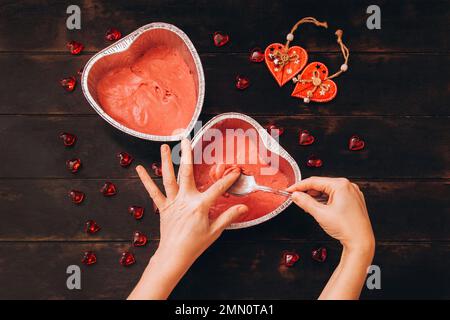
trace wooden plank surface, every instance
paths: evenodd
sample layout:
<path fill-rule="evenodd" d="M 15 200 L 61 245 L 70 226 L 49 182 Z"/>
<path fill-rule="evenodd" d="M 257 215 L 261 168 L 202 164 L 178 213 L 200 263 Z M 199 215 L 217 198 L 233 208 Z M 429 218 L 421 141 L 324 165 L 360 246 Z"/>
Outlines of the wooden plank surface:
<path fill-rule="evenodd" d="M 449 146 L 448 118 L 393 118 L 373 117 L 369 118 L 335 117 L 255 117 L 263 126 L 273 122 L 285 128 L 285 132 L 279 141 L 300 165 L 304 176 L 316 175 L 347 176 L 351 178 L 428 178 L 441 179 L 450 177 L 450 172 L 447 165 L 450 157 Z M 159 143 L 134 139 L 114 128 L 96 116 L 73 116 L 69 117 L 51 116 L 6 116 L 0 118 L 0 127 L 3 138 L 0 142 L 0 147 L 3 151 L 2 160 L 4 165 L 0 167 L 0 177 L 9 178 L 76 178 L 113 178 L 136 177 L 135 171 L 130 168 L 124 169 L 118 165 L 117 153 L 123 151 L 131 153 L 136 159 L 135 163 L 149 164 L 159 160 Z M 348 140 L 355 132 L 367 141 L 367 147 L 362 152 L 352 152 L 348 150 Z M 318 139 L 312 146 L 304 147 L 298 145 L 298 133 L 300 128 L 307 129 Z M 78 136 L 78 140 L 74 148 L 65 148 L 59 138 L 59 133 L 65 131 L 72 132 Z M 76 156 L 82 160 L 83 166 L 75 176 L 66 169 L 65 161 Z M 325 165 L 321 168 L 309 168 L 305 165 L 307 157 L 313 153 L 322 157 Z"/>
<path fill-rule="evenodd" d="M 376 1 L 382 9 L 382 29 L 373 31 L 366 29 L 366 9 L 373 2 L 356 0 L 346 1 L 344 5 L 337 1 L 318 1 L 311 0 L 299 2 L 292 0 L 273 1 L 265 0 L 252 0 L 243 2 L 195 0 L 181 1 L 150 1 L 142 0 L 130 2 L 117 1 L 91 1 L 80 4 L 82 12 L 82 28 L 78 31 L 67 30 L 65 24 L 67 3 L 43 0 L 37 1 L 5 1 L 0 11 L 0 51 L 63 51 L 68 39 L 83 40 L 88 51 L 96 51 L 108 44 L 104 39 L 105 30 L 111 27 L 119 28 L 124 34 L 128 34 L 140 26 L 157 21 L 172 23 L 180 27 L 190 36 L 200 52 L 246 52 L 255 46 L 265 46 L 273 42 L 283 41 L 293 24 L 302 17 L 311 16 L 328 21 L 331 30 L 342 28 L 352 51 L 449 52 L 448 33 L 449 10 L 447 1 Z M 328 32 L 308 26 L 298 32 L 298 43 L 313 51 L 338 51 L 333 32 Z M 217 50 L 211 40 L 212 32 L 222 30 L 229 33 L 232 40 L 229 45 Z"/>
<path fill-rule="evenodd" d="M 99 190 L 104 180 L 98 179 L 19 179 L 1 179 L 0 184 L 0 198 L 3 212 L 9 213 L 0 226 L 0 241 L 129 241 L 135 229 L 144 232 L 152 239 L 159 239 L 159 216 L 154 214 L 152 204 L 139 180 L 135 179 L 112 179 L 119 191 L 114 198 L 104 198 Z M 450 184 L 445 182 L 412 181 L 408 182 L 398 181 L 357 181 L 365 195 L 375 234 L 379 240 L 400 241 L 413 241 L 450 240 L 448 230 L 450 215 L 447 196 Z M 272 220 L 252 228 L 227 232 L 223 236 L 226 241 L 289 240 L 287 239 L 308 240 L 315 239 L 321 241 L 329 239 L 311 217 L 292 204 L 288 209 Z M 72 204 L 66 193 L 73 188 L 86 192 L 86 200 L 80 205 Z M 95 219 L 103 228 L 97 235 L 85 235 L 84 224 L 87 219 Z M 129 205 L 138 205 L 146 207 L 146 212 L 142 220 L 137 221 L 126 212 Z"/>
<path fill-rule="evenodd" d="M 171 297 L 175 299 L 244 299 L 313 299 L 317 297 L 330 276 L 339 259 L 340 249 L 335 243 L 325 243 L 329 253 L 327 262 L 323 264 L 317 263 L 310 258 L 310 251 L 317 246 L 317 242 L 283 241 L 230 243 L 219 240 L 201 256 L 174 291 Z M 123 299 L 128 295 L 144 269 L 148 260 L 154 252 L 156 243 L 151 243 L 146 247 L 133 250 L 137 260 L 136 264 L 128 268 L 121 267 L 118 262 L 121 252 L 130 248 L 128 243 L 55 243 L 0 243 L 1 268 L 0 279 L 2 285 L 0 299 Z M 449 281 L 447 257 L 450 253 L 449 244 L 415 243 L 406 245 L 397 243 L 380 243 L 377 248 L 377 255 L 373 263 L 381 267 L 382 275 L 382 290 L 363 290 L 363 299 L 389 298 L 448 298 L 448 285 Z M 99 258 L 97 264 L 92 266 L 82 266 L 81 280 L 82 290 L 68 290 L 65 285 L 67 276 L 64 271 L 70 264 L 78 264 L 85 250 L 94 250 Z M 300 254 L 301 258 L 293 268 L 287 269 L 279 265 L 283 250 L 294 250 Z M 26 286 L 28 290 L 18 290 L 18 286 Z M 13 252 L 15 259 L 8 259 Z"/>
<path fill-rule="evenodd" d="M 446 75 L 450 73 L 450 55 L 390 54 L 355 54 L 351 56 L 349 72 L 337 79 L 339 93 L 335 100 L 326 104 L 305 104 L 299 99 L 290 96 L 294 86 L 291 82 L 280 89 L 263 63 L 255 64 L 248 61 L 248 54 L 201 54 L 206 80 L 206 94 L 203 113 L 215 114 L 230 111 L 242 112 L 252 115 L 318 115 L 322 116 L 343 115 L 363 116 L 384 115 L 449 115 L 448 103 L 450 92 L 447 87 Z M 61 78 L 73 75 L 86 63 L 90 56 L 73 57 L 66 54 L 57 55 L 24 53 L 22 54 L 0 55 L 0 65 L 3 71 L 0 75 L 0 114 L 95 114 L 83 96 L 80 85 L 73 93 L 68 93 L 58 84 Z M 329 66 L 330 71 L 339 68 L 342 62 L 340 54 L 310 54 L 310 61 L 322 61 Z M 251 81 L 251 87 L 244 91 L 240 91 L 235 88 L 235 77 L 239 74 L 247 75 Z"/>

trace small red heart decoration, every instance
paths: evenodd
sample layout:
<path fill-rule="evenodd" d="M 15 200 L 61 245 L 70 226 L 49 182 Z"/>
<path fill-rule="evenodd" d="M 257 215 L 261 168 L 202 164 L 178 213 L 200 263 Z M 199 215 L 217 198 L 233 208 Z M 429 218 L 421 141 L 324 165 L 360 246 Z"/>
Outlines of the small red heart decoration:
<path fill-rule="evenodd" d="M 313 144 L 315 140 L 315 137 L 311 134 L 310 134 L 308 130 L 300 130 L 299 135 L 299 145 L 303 146 L 307 146 Z"/>
<path fill-rule="evenodd" d="M 87 220 L 85 226 L 85 232 L 89 234 L 93 234 L 97 232 L 101 229 L 99 225 L 93 220 Z"/>
<path fill-rule="evenodd" d="M 83 256 L 82 261 L 83 264 L 87 265 L 91 265 L 96 263 L 97 259 L 96 254 L 92 251 L 86 251 Z"/>
<path fill-rule="evenodd" d="M 63 141 L 64 146 L 69 147 L 74 145 L 77 139 L 76 135 L 70 133 L 64 132 L 60 134 L 60 137 Z"/>
<path fill-rule="evenodd" d="M 119 159 L 119 162 L 120 166 L 125 167 L 127 167 L 132 163 L 133 159 L 133 158 L 129 153 L 125 152 L 121 152 L 117 155 Z"/>
<path fill-rule="evenodd" d="M 119 261 L 119 263 L 123 266 L 127 267 L 135 263 L 136 262 L 135 258 L 133 254 L 127 251 L 123 252 L 121 257 Z"/>
<path fill-rule="evenodd" d="M 299 254 L 298 254 L 294 252 L 284 252 L 282 258 L 282 265 L 286 266 L 287 267 L 292 267 L 300 258 Z"/>
<path fill-rule="evenodd" d="M 109 182 L 105 182 L 100 191 L 103 195 L 107 197 L 114 196 L 116 193 L 117 192 L 116 187 L 113 183 Z"/>
<path fill-rule="evenodd" d="M 72 202 L 76 204 L 79 204 L 84 201 L 85 195 L 83 192 L 76 190 L 71 190 L 69 193 L 69 197 L 71 198 Z"/>
<path fill-rule="evenodd" d="M 290 80 L 303 69 L 307 62 L 308 58 L 307 52 L 302 48 L 298 46 L 293 46 L 288 49 L 286 53 L 285 46 L 279 43 L 273 43 L 268 46 L 265 51 L 265 61 L 268 68 L 280 87 L 282 86 Z M 289 61 L 285 61 L 283 65 L 280 65 L 281 61 L 275 57 L 275 52 L 285 52 L 290 59 Z M 293 56 L 297 55 L 297 59 L 293 60 Z"/>
<path fill-rule="evenodd" d="M 214 32 L 213 37 L 214 44 L 216 47 L 220 47 L 223 46 L 229 42 L 229 35 L 219 31 L 215 31 L 217 32 Z"/>
<path fill-rule="evenodd" d="M 323 262 L 326 260 L 327 256 L 327 249 L 323 247 L 322 247 L 312 250 L 311 257 L 312 255 L 312 259 L 318 262 Z"/>
<path fill-rule="evenodd" d="M 254 63 L 259 63 L 263 61 L 264 61 L 265 56 L 263 50 L 258 47 L 254 48 L 253 48 L 250 53 L 249 60 Z"/>
<path fill-rule="evenodd" d="M 66 161 L 66 166 L 69 171 L 73 173 L 77 173 L 80 169 L 82 164 L 81 165 L 81 160 L 77 158 L 75 158 Z"/>
<path fill-rule="evenodd" d="M 146 245 L 147 241 L 147 236 L 144 234 L 138 231 L 137 230 L 134 234 L 133 241 L 133 246 L 137 247 L 144 246 Z"/>
<path fill-rule="evenodd" d="M 298 81 L 291 95 L 294 97 L 306 99 L 310 99 L 310 101 L 321 102 L 327 102 L 331 100 L 336 96 L 337 92 L 337 86 L 334 81 L 327 79 L 328 73 L 328 69 L 323 63 L 317 62 L 312 62 L 306 67 L 298 78 Z M 308 97 L 308 92 L 312 92 L 311 97 Z M 317 79 L 314 75 L 318 75 Z"/>
<path fill-rule="evenodd" d="M 349 150 L 354 151 L 356 151 L 364 149 L 365 145 L 365 141 L 358 136 L 357 135 L 353 135 L 349 140 L 348 146 Z"/>
<path fill-rule="evenodd" d="M 319 168 L 323 166 L 323 161 L 315 155 L 310 155 L 306 163 L 308 167 L 315 168 Z"/>
<path fill-rule="evenodd" d="M 265 127 L 265 128 L 270 135 L 274 138 L 276 138 L 280 136 L 284 133 L 284 129 L 283 127 L 279 127 L 275 124 L 271 124 Z"/>
<path fill-rule="evenodd" d="M 244 90 L 248 88 L 250 85 L 250 81 L 248 77 L 242 75 L 238 75 L 236 78 L 236 85 L 235 83 L 236 88 L 240 90 Z"/>
<path fill-rule="evenodd" d="M 141 220 L 144 214 L 145 209 L 142 207 L 133 205 L 128 208 L 128 212 L 132 215 L 133 215 L 136 220 Z"/>

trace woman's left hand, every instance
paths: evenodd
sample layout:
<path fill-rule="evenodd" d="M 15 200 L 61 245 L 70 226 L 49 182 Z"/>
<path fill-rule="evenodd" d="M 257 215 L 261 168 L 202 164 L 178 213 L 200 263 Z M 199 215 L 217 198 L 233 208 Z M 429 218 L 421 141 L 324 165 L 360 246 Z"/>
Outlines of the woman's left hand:
<path fill-rule="evenodd" d="M 225 193 L 228 189 L 239 177 L 240 170 L 236 169 L 217 181 L 204 192 L 198 191 L 195 184 L 193 170 L 193 158 L 189 140 L 185 139 L 181 142 L 182 155 L 179 174 L 180 180 L 178 185 L 174 172 L 169 145 L 161 145 L 161 158 L 163 182 L 166 196 L 163 195 L 157 186 L 142 166 L 136 168 L 139 176 L 152 199 L 160 211 L 160 242 L 157 250 L 139 283 L 131 294 L 129 299 L 165 299 L 192 264 L 221 234 L 229 225 L 249 209 L 244 205 L 236 205 L 228 209 L 212 222 L 209 217 L 209 210 L 219 196 Z M 150 282 L 153 289 L 146 288 Z"/>

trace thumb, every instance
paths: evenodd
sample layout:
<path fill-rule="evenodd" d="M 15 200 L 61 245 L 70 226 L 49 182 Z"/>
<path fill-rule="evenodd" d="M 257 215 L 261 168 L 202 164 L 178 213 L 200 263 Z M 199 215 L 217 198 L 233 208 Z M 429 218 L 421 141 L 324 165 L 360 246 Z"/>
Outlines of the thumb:
<path fill-rule="evenodd" d="M 235 221 L 242 215 L 248 211 L 248 207 L 244 205 L 236 205 L 232 207 L 231 207 L 224 212 L 213 222 L 211 226 L 213 233 L 220 233 L 229 226 Z"/>
<path fill-rule="evenodd" d="M 294 192 L 291 197 L 294 203 L 296 204 L 305 211 L 311 215 L 317 220 L 318 217 L 321 213 L 324 206 L 324 205 L 318 202 L 312 197 L 308 194 L 304 192 Z"/>

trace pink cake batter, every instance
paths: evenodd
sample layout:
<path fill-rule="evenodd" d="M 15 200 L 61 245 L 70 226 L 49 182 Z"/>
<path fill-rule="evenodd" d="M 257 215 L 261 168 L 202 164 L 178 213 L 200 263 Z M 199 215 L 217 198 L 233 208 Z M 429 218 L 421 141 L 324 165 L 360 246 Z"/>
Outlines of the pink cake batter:
<path fill-rule="evenodd" d="M 188 126 L 194 114 L 197 97 L 196 85 L 193 74 L 179 52 L 175 49 L 164 46 L 158 46 L 152 48 L 144 55 L 129 66 L 117 68 L 110 71 L 99 81 L 97 88 L 98 99 L 103 109 L 114 119 L 129 128 L 139 132 L 156 135 L 172 135 L 178 129 L 183 129 Z"/>
<path fill-rule="evenodd" d="M 249 164 L 249 150 L 253 150 L 255 141 L 248 140 L 245 146 L 242 150 L 234 150 L 234 159 L 227 162 L 225 150 L 230 150 L 224 147 L 223 161 L 212 165 L 203 163 L 194 165 L 194 171 L 196 183 L 199 190 L 204 191 L 212 184 L 223 176 L 227 174 L 237 167 L 240 168 L 243 174 L 254 175 L 255 179 L 258 184 L 280 189 L 284 189 L 294 182 L 287 176 L 292 176 L 292 171 L 289 167 L 290 172 L 283 171 L 282 169 L 271 175 L 261 175 L 261 168 L 271 166 L 261 158 L 263 157 L 257 157 L 257 163 Z M 236 222 L 241 222 L 253 220 L 265 215 L 271 212 L 280 206 L 286 199 L 286 197 L 264 192 L 258 191 L 246 196 L 239 197 L 228 194 L 222 195 L 210 209 L 210 217 L 214 219 L 230 207 L 236 204 L 244 204 L 249 207 L 249 211 Z M 208 144 L 204 141 L 203 151 Z"/>

